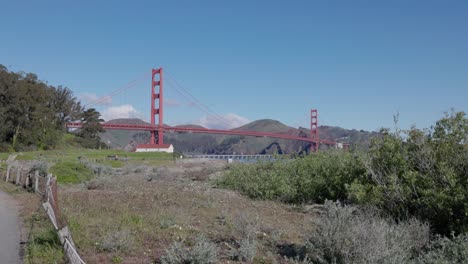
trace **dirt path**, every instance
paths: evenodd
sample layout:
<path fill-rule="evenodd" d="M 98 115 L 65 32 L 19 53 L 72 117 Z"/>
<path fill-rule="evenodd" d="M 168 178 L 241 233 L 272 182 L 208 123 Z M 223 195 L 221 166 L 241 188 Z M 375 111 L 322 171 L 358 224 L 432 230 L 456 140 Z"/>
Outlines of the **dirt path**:
<path fill-rule="evenodd" d="M 21 263 L 20 258 L 20 231 L 18 215 L 18 210 L 15 203 L 11 197 L 4 192 L 0 191 L 0 262 L 7 264 L 14 264 Z"/>

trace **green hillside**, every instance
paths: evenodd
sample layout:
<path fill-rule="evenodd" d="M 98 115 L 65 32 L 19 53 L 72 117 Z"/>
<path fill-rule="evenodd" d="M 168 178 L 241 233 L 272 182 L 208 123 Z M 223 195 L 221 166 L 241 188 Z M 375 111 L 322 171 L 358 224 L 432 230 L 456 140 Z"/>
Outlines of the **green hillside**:
<path fill-rule="evenodd" d="M 278 121 L 270 119 L 263 119 L 255 121 L 254 121 L 238 128 L 232 129 L 235 130 L 243 130 L 267 132 L 278 133 L 283 133 L 295 128 L 293 128 L 288 126 Z"/>
<path fill-rule="evenodd" d="M 210 154 L 249 154 L 298 153 L 310 150 L 310 143 L 296 141 L 263 137 L 235 136 L 171 132 L 173 133 L 165 133 L 164 138 L 165 142 L 173 144 L 176 151 L 185 153 Z M 377 132 L 370 132 L 345 129 L 338 127 L 323 126 L 319 128 L 320 138 L 351 144 L 361 148 L 367 147 L 371 137 L 379 135 Z M 150 132 L 138 131 L 109 130 L 101 134 L 102 140 L 113 148 L 124 149 L 128 151 L 132 150 L 139 144 L 149 142 Z M 262 119 L 250 123 L 232 130 L 256 131 L 280 133 L 302 137 L 308 137 L 310 130 L 305 128 L 297 128 L 290 127 L 278 121 L 269 119 Z M 139 119 L 116 119 L 108 121 L 108 123 L 121 124 L 128 124 L 143 125 L 147 123 Z M 185 127 L 202 128 L 201 126 L 193 125 L 182 125 L 178 127 Z"/>

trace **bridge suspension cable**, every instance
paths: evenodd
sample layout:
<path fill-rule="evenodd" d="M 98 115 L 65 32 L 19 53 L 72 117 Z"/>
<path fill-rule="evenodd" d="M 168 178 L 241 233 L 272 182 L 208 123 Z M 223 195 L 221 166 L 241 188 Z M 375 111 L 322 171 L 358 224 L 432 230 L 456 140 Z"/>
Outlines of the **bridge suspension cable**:
<path fill-rule="evenodd" d="M 166 70 L 166 74 L 169 79 L 169 85 L 177 92 L 184 97 L 191 103 L 200 110 L 208 115 L 213 117 L 215 118 L 229 127 L 231 123 L 221 115 L 216 112 L 196 98 L 189 90 L 185 88 Z"/>
<path fill-rule="evenodd" d="M 188 102 L 199 110 L 209 116 L 211 116 L 215 118 L 219 121 L 226 125 L 230 126 L 230 123 L 227 121 L 221 116 L 217 114 L 214 114 L 206 109 L 196 102 L 187 97 L 188 96 L 175 86 L 168 82 L 169 86 L 175 90 L 173 91 L 175 91 L 182 96 L 185 97 Z"/>
<path fill-rule="evenodd" d="M 113 91 L 109 94 L 105 96 L 99 98 L 93 102 L 90 103 L 86 105 L 84 105 L 85 109 L 96 105 L 100 103 L 104 102 L 110 98 L 112 98 L 125 91 L 129 89 L 133 88 L 147 78 L 151 73 L 150 71 L 145 71 L 145 72 L 135 79 L 123 86 Z"/>

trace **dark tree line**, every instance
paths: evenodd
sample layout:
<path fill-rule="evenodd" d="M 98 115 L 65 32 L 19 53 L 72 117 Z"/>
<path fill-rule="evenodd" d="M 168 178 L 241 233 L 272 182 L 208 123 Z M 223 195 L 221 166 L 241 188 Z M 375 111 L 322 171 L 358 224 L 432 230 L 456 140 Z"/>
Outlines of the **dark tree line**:
<path fill-rule="evenodd" d="M 19 72 L 17 73 L 9 71 L 5 66 L 0 65 L 0 151 L 47 149 L 56 147 L 61 141 L 66 130 L 64 123 L 75 120 L 83 120 L 84 114 L 84 108 L 69 88 L 60 86 L 56 87 L 50 85 L 38 79 L 37 75 L 30 73 Z M 79 135 L 83 137 L 90 135 Z"/>

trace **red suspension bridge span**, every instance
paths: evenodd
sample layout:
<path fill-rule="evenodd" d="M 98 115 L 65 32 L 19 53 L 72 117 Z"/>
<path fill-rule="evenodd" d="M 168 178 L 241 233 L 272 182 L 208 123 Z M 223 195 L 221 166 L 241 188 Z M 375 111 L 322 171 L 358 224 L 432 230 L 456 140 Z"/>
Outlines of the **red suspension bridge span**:
<path fill-rule="evenodd" d="M 318 152 L 320 144 L 337 147 L 341 146 L 346 149 L 350 145 L 327 140 L 319 139 L 318 122 L 318 114 L 317 109 L 312 109 L 310 113 L 310 133 L 309 137 L 302 137 L 285 134 L 265 132 L 240 130 L 230 130 L 214 129 L 191 127 L 174 127 L 163 124 L 164 110 L 164 96 L 163 67 L 156 69 L 152 69 L 151 92 L 151 121 L 150 125 L 136 125 L 124 124 L 102 123 L 102 127 L 107 130 L 122 130 L 149 131 L 151 135 L 149 144 L 142 144 L 137 147 L 148 151 L 152 150 L 156 151 L 169 148 L 170 144 L 164 144 L 164 132 L 180 132 L 214 134 L 265 137 L 309 142 L 311 147 L 310 152 Z M 84 123 L 78 122 L 70 122 L 65 125 L 69 128 L 81 128 Z"/>

